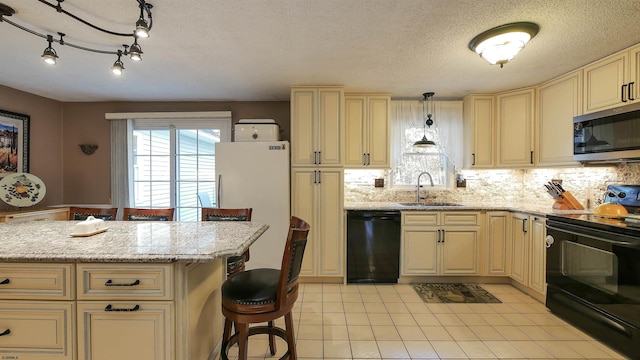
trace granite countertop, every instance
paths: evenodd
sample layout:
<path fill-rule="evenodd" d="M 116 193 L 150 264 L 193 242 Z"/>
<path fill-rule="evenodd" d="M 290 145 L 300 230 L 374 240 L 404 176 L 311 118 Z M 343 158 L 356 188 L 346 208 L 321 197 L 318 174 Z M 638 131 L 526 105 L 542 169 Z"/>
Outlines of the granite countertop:
<path fill-rule="evenodd" d="M 442 205 L 407 205 L 415 203 L 388 202 L 348 202 L 344 204 L 344 210 L 389 210 L 412 211 L 416 210 L 427 211 L 440 211 L 444 210 L 451 211 L 505 211 L 522 212 L 540 216 L 545 216 L 549 214 L 587 214 L 592 213 L 592 210 L 557 210 L 552 208 L 552 204 L 545 206 L 524 203 L 518 204 L 503 205 L 492 203 L 456 203 L 457 205 L 450 206 Z"/>
<path fill-rule="evenodd" d="M 77 237 L 71 236 L 78 221 L 36 221 L 38 222 L 0 223 L 0 236 L 1 242 L 0 261 L 9 262 L 134 262 L 157 263 L 184 262 L 209 262 L 221 257 L 232 255 L 240 255 L 268 229 L 268 225 L 249 222 L 145 222 L 109 221 L 105 223 L 107 231 L 87 237 Z"/>

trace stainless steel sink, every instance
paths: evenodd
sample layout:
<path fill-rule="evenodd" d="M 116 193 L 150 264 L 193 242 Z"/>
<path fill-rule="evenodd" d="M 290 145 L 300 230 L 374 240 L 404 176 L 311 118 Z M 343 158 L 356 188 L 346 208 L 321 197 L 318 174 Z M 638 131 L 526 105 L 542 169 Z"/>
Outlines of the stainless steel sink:
<path fill-rule="evenodd" d="M 399 203 L 400 205 L 405 206 L 409 206 L 432 207 L 453 206 L 462 206 L 462 204 L 453 203 L 445 202 L 407 202 L 405 203 Z"/>

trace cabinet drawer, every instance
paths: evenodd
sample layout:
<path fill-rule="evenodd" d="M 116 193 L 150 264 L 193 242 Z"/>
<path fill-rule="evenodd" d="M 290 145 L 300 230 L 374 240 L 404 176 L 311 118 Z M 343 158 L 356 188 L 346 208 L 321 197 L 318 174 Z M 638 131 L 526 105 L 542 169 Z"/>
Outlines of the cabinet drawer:
<path fill-rule="evenodd" d="M 173 301 L 142 301 L 138 302 L 130 301 L 122 302 L 84 301 L 78 303 L 78 358 L 89 360 L 136 360 L 140 359 L 167 360 L 174 360 L 174 326 Z M 113 309 L 111 312 L 105 309 Z"/>
<path fill-rule="evenodd" d="M 402 225 L 438 225 L 438 212 L 416 211 L 411 212 L 402 212 Z"/>
<path fill-rule="evenodd" d="M 74 269 L 72 264 L 12 264 L 4 263 L 0 265 L 0 299 L 67 300 L 73 299 L 74 294 L 73 285 Z"/>
<path fill-rule="evenodd" d="M 18 222 L 41 221 L 66 220 L 68 219 L 68 208 L 62 208 L 58 209 L 53 209 L 34 211 L 14 212 L 10 213 L 0 214 L 0 222 Z"/>
<path fill-rule="evenodd" d="M 115 299 L 162 300 L 173 300 L 173 293 L 171 283 L 173 276 L 173 265 L 130 264 L 77 264 L 78 289 L 77 300 L 111 300 Z"/>
<path fill-rule="evenodd" d="M 0 354 L 2 359 L 39 360 L 54 360 L 73 359 L 75 347 L 75 310 L 72 302 L 47 302 L 25 301 L 0 301 L 0 333 L 10 332 L 0 337 Z"/>
<path fill-rule="evenodd" d="M 444 212 L 443 215 L 442 225 L 479 225 L 480 221 L 480 212 L 455 212 Z"/>

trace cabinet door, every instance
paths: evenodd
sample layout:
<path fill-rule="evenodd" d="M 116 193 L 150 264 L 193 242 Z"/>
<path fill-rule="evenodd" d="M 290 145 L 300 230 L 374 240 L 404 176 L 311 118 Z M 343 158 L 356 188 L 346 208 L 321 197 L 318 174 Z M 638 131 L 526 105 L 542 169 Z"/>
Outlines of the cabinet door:
<path fill-rule="evenodd" d="M 584 68 L 584 94 L 585 98 L 584 109 L 584 113 L 588 113 L 603 110 L 617 106 L 622 105 L 622 87 L 626 82 L 625 73 L 628 71 L 629 61 L 628 53 L 627 52 L 609 57 Z"/>
<path fill-rule="evenodd" d="M 640 46 L 636 46 L 629 51 L 630 60 L 630 67 L 629 82 L 632 83 L 632 98 L 636 101 L 640 101 Z"/>
<path fill-rule="evenodd" d="M 365 148 L 365 144 L 368 140 L 367 136 L 366 117 L 366 96 L 345 96 L 345 139 L 346 143 L 345 152 L 345 165 L 349 167 L 354 167 L 356 168 L 365 166 L 365 154 L 368 150 Z"/>
<path fill-rule="evenodd" d="M 291 94 L 291 159 L 292 165 L 313 165 L 316 158 L 316 143 L 315 139 L 316 133 L 314 127 L 317 121 L 317 110 L 316 108 L 317 90 L 312 88 L 293 88 Z"/>
<path fill-rule="evenodd" d="M 529 224 L 528 215 L 524 214 L 513 214 L 511 220 L 511 256 L 510 277 L 526 286 L 527 286 L 528 280 L 529 232 Z"/>
<path fill-rule="evenodd" d="M 438 254 L 437 249 L 439 244 L 438 240 L 440 235 L 440 230 L 435 228 L 423 227 L 405 227 L 402 232 L 402 275 L 422 275 L 429 274 L 434 275 L 438 274 Z"/>
<path fill-rule="evenodd" d="M 315 226 L 320 224 L 315 224 L 315 202 L 315 190 L 317 179 L 317 170 L 313 169 L 297 168 L 292 168 L 291 195 L 291 199 L 292 203 L 291 214 L 301 218 L 311 223 L 314 228 L 309 233 L 302 265 L 301 275 L 316 275 L 316 260 L 315 262 L 317 243 L 319 238 Z"/>
<path fill-rule="evenodd" d="M 367 161 L 369 167 L 386 168 L 390 168 L 390 97 L 386 96 L 370 96 L 368 100 L 368 142 L 369 140 Z"/>
<path fill-rule="evenodd" d="M 342 165 L 343 161 L 343 126 L 344 110 L 343 106 L 344 98 L 344 93 L 342 88 L 320 88 L 318 91 L 318 108 L 317 127 L 318 131 L 317 142 L 318 145 L 316 149 L 319 153 L 320 165 L 337 166 Z"/>
<path fill-rule="evenodd" d="M 155 301 L 151 302 L 111 302 L 87 301 L 78 303 L 78 358 L 88 360 L 165 360 L 174 359 L 173 334 L 175 328 L 172 302 Z M 115 311 L 106 311 L 107 306 L 111 307 Z"/>
<path fill-rule="evenodd" d="M 486 239 L 486 273 L 487 275 L 508 276 L 509 252 L 509 227 L 508 220 L 510 215 L 506 212 L 487 212 Z"/>
<path fill-rule="evenodd" d="M 529 287 L 542 294 L 546 294 L 546 250 L 545 239 L 546 235 L 545 218 L 537 217 L 533 217 L 531 224 L 531 234 L 530 259 Z"/>
<path fill-rule="evenodd" d="M 73 302 L 59 301 L 0 301 L 0 333 L 7 333 L 0 337 L 0 358 L 5 359 L 36 360 L 68 360 L 75 359 L 75 311 Z"/>
<path fill-rule="evenodd" d="M 573 161 L 573 117 L 582 114 L 582 97 L 581 72 L 575 72 L 571 74 L 544 85 L 538 88 L 537 95 L 536 140 L 536 165 L 543 166 L 572 165 L 577 163 Z"/>
<path fill-rule="evenodd" d="M 342 169 L 321 169 L 319 177 L 320 181 L 317 185 L 319 193 L 317 200 L 317 215 L 314 221 L 316 226 L 314 230 L 318 235 L 316 238 L 318 243 L 316 248 L 319 254 L 319 275 L 343 275 L 343 253 L 344 243 L 343 239 L 344 235 L 343 226 L 343 190 L 344 186 Z M 314 228 L 313 222 L 312 229 Z"/>
<path fill-rule="evenodd" d="M 498 110 L 498 166 L 509 167 L 509 166 L 528 167 L 533 166 L 533 122 L 534 106 L 533 108 L 534 92 L 532 88 L 527 90 L 519 91 L 502 94 L 497 96 Z"/>
<path fill-rule="evenodd" d="M 441 243 L 442 258 L 441 274 L 445 275 L 474 274 L 478 274 L 478 228 L 473 228 L 448 227 L 442 230 L 444 236 Z"/>
<path fill-rule="evenodd" d="M 465 149 L 464 154 L 466 168 L 491 168 L 495 166 L 494 157 L 494 136 L 495 98 L 491 95 L 471 95 L 464 98 L 463 105 L 464 135 L 465 137 L 464 145 Z"/>

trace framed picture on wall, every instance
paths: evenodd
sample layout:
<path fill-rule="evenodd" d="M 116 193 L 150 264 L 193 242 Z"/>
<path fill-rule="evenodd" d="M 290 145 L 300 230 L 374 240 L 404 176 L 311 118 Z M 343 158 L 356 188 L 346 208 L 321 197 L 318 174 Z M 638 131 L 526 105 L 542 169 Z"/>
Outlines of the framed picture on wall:
<path fill-rule="evenodd" d="M 29 168 L 29 125 L 30 117 L 26 115 L 0 110 L 0 179 L 10 174 L 24 172 L 28 172 Z"/>

